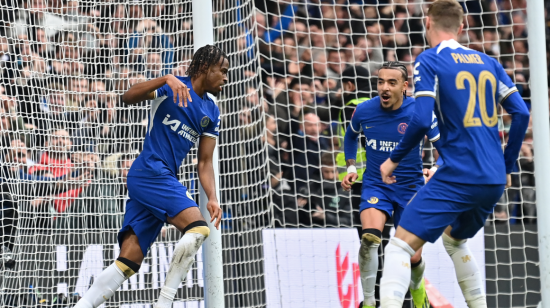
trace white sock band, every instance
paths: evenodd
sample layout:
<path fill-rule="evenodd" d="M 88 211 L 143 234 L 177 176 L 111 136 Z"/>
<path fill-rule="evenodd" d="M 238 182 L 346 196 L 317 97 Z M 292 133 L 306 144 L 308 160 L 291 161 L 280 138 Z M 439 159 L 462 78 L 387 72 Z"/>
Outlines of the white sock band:
<path fill-rule="evenodd" d="M 369 306 L 376 306 L 375 291 L 376 276 L 379 264 L 378 255 L 378 251 L 381 241 L 382 240 L 373 234 L 363 234 L 359 254 L 359 265 L 361 280 L 364 296 L 364 305 Z"/>
<path fill-rule="evenodd" d="M 73 308 L 94 308 L 99 306 L 111 297 L 126 279 L 125 275 L 123 273 L 115 263 L 113 263 L 102 272 L 96 279 L 93 284 L 84 295 L 81 299 Z"/>
<path fill-rule="evenodd" d="M 481 277 L 477 264 L 465 240 L 456 240 L 443 233 L 442 238 L 445 249 L 453 261 L 458 282 L 467 303 L 470 308 L 486 308 L 487 306 L 483 283 Z"/>
<path fill-rule="evenodd" d="M 401 308 L 403 305 L 404 298 L 410 283 L 411 276 L 410 259 L 415 253 L 413 249 L 408 244 L 401 240 L 394 237 L 390 241 L 386 247 L 385 252 L 385 258 L 383 274 L 381 281 L 380 295 L 381 299 L 381 306 L 385 308 Z"/>
<path fill-rule="evenodd" d="M 201 233 L 193 233 L 191 230 L 184 234 L 184 235 L 175 246 L 173 257 L 165 280 L 165 285 L 162 287 L 158 301 L 154 307 L 157 308 L 170 308 L 177 291 L 179 285 L 191 267 L 194 261 L 194 257 L 202 244 L 208 235 Z"/>

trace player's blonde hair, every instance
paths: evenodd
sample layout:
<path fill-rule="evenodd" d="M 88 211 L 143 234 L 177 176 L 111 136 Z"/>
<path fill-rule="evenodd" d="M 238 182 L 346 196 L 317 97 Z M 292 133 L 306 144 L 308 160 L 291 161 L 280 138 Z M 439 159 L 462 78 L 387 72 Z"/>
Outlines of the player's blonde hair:
<path fill-rule="evenodd" d="M 457 32 L 463 22 L 463 16 L 464 14 L 462 6 L 455 0 L 437 0 L 430 5 L 427 14 L 430 18 L 434 26 L 439 29 L 452 32 Z"/>

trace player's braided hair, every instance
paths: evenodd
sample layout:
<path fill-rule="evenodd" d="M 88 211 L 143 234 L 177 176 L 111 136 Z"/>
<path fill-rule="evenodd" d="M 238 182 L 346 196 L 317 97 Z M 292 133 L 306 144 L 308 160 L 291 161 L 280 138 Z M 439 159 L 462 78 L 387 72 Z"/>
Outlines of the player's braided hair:
<path fill-rule="evenodd" d="M 386 63 L 385 61 L 380 69 L 393 69 L 398 70 L 400 71 L 402 75 L 403 81 L 407 81 L 408 77 L 408 71 L 407 67 L 403 64 L 399 62 L 395 61 L 387 61 Z M 403 94 L 406 95 L 406 91 L 405 90 Z"/>
<path fill-rule="evenodd" d="M 197 50 L 194 54 L 191 62 L 186 72 L 187 75 L 191 78 L 197 77 L 202 74 L 206 72 L 212 65 L 216 65 L 220 60 L 222 58 L 228 59 L 226 53 L 219 48 L 213 45 L 205 45 Z"/>
<path fill-rule="evenodd" d="M 407 81 L 408 77 L 408 71 L 407 67 L 403 64 L 399 62 L 395 61 L 387 61 L 386 63 L 385 61 L 380 69 L 395 69 L 401 71 L 402 75 L 404 81 Z"/>

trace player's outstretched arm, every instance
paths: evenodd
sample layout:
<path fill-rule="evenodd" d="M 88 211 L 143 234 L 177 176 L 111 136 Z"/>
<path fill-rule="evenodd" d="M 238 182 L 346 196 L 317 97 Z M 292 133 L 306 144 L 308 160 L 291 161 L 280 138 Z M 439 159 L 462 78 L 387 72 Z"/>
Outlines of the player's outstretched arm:
<path fill-rule="evenodd" d="M 343 189 L 347 191 L 351 190 L 351 185 L 356 181 L 358 177 L 357 170 L 355 166 L 358 144 L 357 139 L 358 141 L 359 134 L 353 130 L 351 123 L 347 129 L 344 138 L 344 149 L 347 168 L 348 168 L 346 176 L 343 179 L 341 184 Z"/>
<path fill-rule="evenodd" d="M 198 151 L 198 173 L 200 182 L 208 198 L 207 208 L 211 216 L 211 223 L 216 219 L 215 226 L 218 230 L 221 222 L 222 212 L 217 199 L 215 183 L 215 176 L 213 166 L 213 154 L 216 144 L 216 139 L 206 136 L 202 136 L 200 139 Z"/>
<path fill-rule="evenodd" d="M 166 85 L 172 90 L 173 94 L 174 103 L 179 103 L 180 107 L 187 106 L 187 101 L 192 102 L 191 96 L 189 90 L 186 85 L 173 75 L 169 74 L 155 79 L 139 83 L 132 86 L 122 97 L 122 101 L 127 104 L 135 104 L 146 100 L 155 99 L 155 90 L 156 90 Z"/>

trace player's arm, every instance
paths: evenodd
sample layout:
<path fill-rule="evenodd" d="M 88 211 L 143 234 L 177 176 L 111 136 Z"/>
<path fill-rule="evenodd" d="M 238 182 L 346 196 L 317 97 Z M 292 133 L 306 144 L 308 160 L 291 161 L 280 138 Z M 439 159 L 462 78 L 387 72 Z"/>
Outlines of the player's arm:
<path fill-rule="evenodd" d="M 498 77 L 498 101 L 502 106 L 512 117 L 512 123 L 510 129 L 508 142 L 504 152 L 505 166 L 507 175 L 507 187 L 511 186 L 511 179 L 510 175 L 516 163 L 528 125 L 530 116 L 528 108 L 518 92 L 516 86 L 500 64 L 496 60 L 492 59 L 494 65 L 496 69 Z"/>
<path fill-rule="evenodd" d="M 180 107 L 187 106 L 187 101 L 192 102 L 191 96 L 187 87 L 187 86 L 173 75 L 169 74 L 155 79 L 135 84 L 122 96 L 122 101 L 129 105 L 138 103 L 145 100 L 149 100 L 166 95 L 166 90 L 162 87 L 166 85 L 172 90 L 174 103 L 179 103 Z"/>
<path fill-rule="evenodd" d="M 344 152 L 346 161 L 347 171 L 347 175 L 343 179 L 341 184 L 343 189 L 347 191 L 351 190 L 351 185 L 356 181 L 358 177 L 357 170 L 355 166 L 358 147 L 358 140 L 361 130 L 361 124 L 357 117 L 352 116 L 350 123 L 346 130 L 344 138 Z"/>
<path fill-rule="evenodd" d="M 216 219 L 215 226 L 218 230 L 221 222 L 222 212 L 217 199 L 215 183 L 215 176 L 213 166 L 213 155 L 216 144 L 216 139 L 208 136 L 202 136 L 200 139 L 198 151 L 198 173 L 200 182 L 208 199 L 207 208 L 211 216 L 211 223 Z"/>
<path fill-rule="evenodd" d="M 514 90 L 502 103 L 502 105 L 507 112 L 512 115 L 512 121 L 509 133 L 508 142 L 504 151 L 504 155 L 506 170 L 506 174 L 510 174 L 518 158 L 520 149 L 528 127 L 530 116 L 529 111 L 525 103 L 518 92 Z M 512 183 L 508 183 L 509 186 Z"/>

